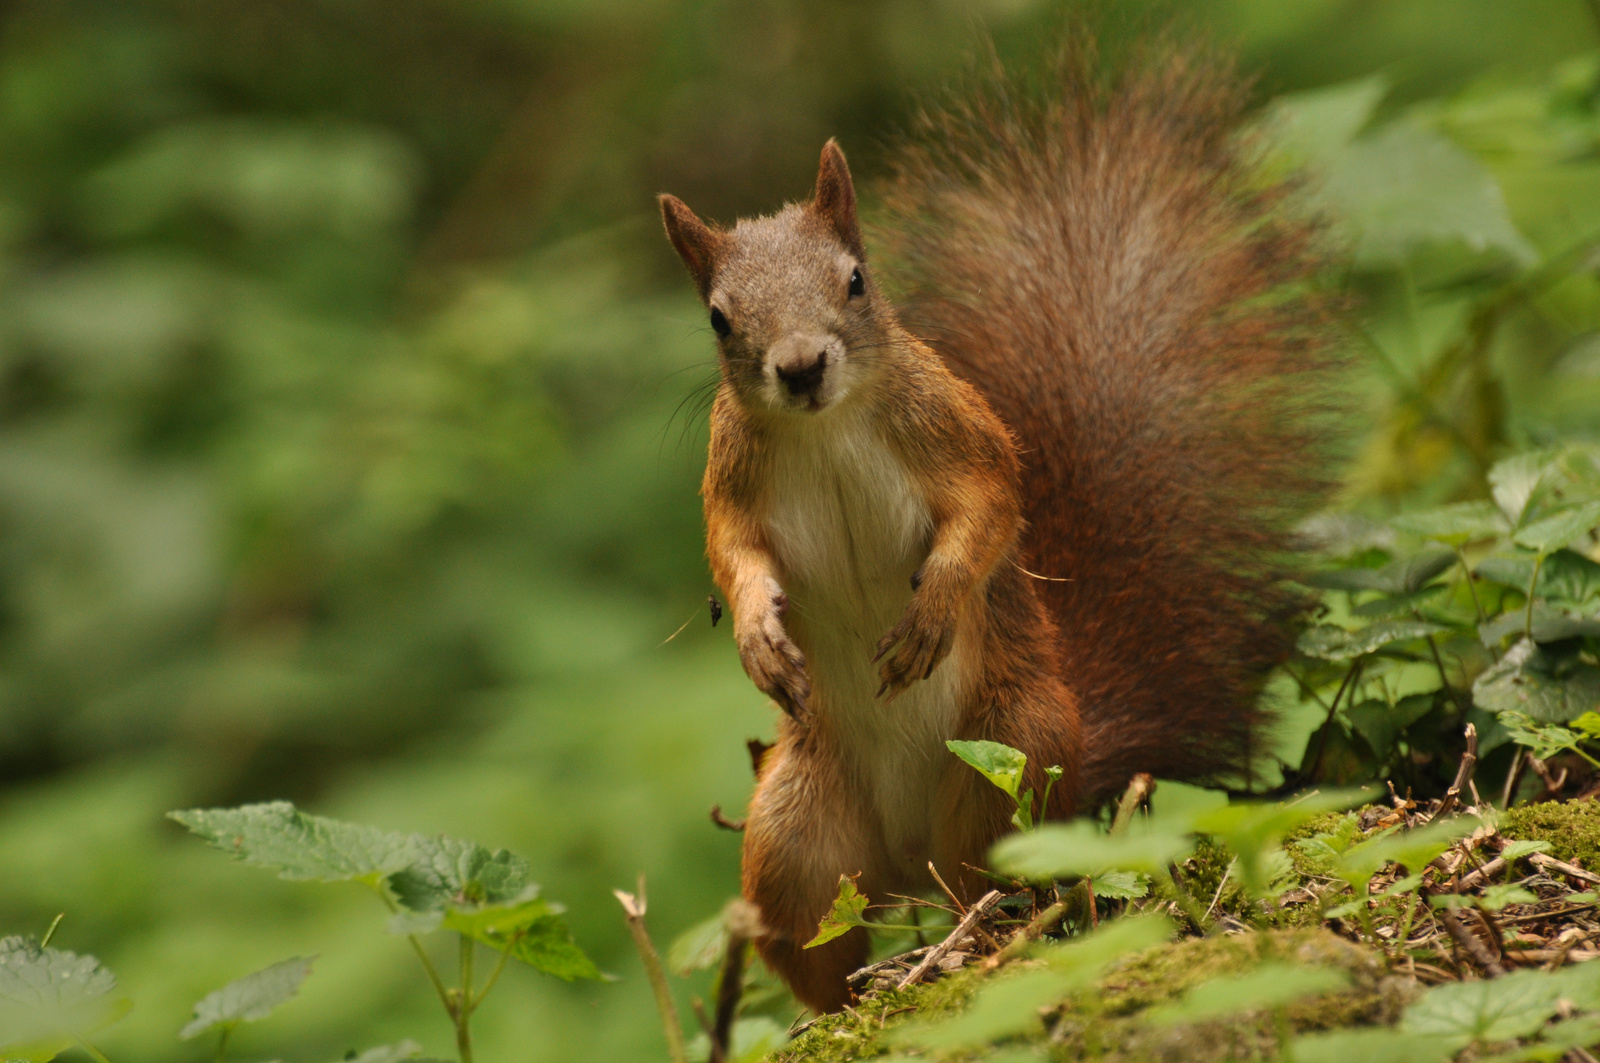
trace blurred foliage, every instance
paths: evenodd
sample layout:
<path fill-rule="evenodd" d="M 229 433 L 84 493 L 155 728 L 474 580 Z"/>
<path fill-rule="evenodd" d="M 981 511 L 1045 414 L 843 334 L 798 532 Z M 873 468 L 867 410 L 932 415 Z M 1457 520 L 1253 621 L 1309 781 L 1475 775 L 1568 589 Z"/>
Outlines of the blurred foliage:
<path fill-rule="evenodd" d="M 651 195 L 667 188 L 721 220 L 805 193 L 821 141 L 838 134 L 867 180 L 919 93 L 950 77 L 985 26 L 1006 53 L 1024 50 L 1059 13 L 1030 0 L 759 3 L 533 0 L 13 0 L 0 6 L 0 860 L 0 929 L 38 933 L 64 907 L 57 944 L 103 957 L 138 1003 L 103 1045 L 114 1058 L 189 1059 L 174 1036 L 203 992 L 294 952 L 323 956 L 302 997 L 236 1039 L 240 1054 L 316 1059 L 411 1036 L 442 1053 L 451 1032 L 405 964 L 406 945 L 361 918 L 358 889 L 315 896 L 210 859 L 159 817 L 168 808 L 279 798 L 396 830 L 448 831 L 528 853 L 533 876 L 570 903 L 573 933 L 620 984 L 572 987 L 512 969 L 503 993 L 526 1004 L 485 1012 L 477 1034 L 483 1059 L 651 1059 L 660 1035 L 609 889 L 650 873 L 655 931 L 666 937 L 715 911 L 736 882 L 737 840 L 706 823 L 709 804 L 740 808 L 750 780 L 742 739 L 770 727 L 723 634 L 706 629 L 698 505 L 703 386 L 715 372 L 697 308 L 656 225 Z M 1600 309 L 1590 240 L 1600 227 L 1593 15 L 1578 0 L 1215 1 L 1197 5 L 1121 4 L 1103 17 L 1113 41 L 1174 12 L 1241 50 L 1264 101 L 1290 155 L 1310 163 L 1356 250 L 1365 446 L 1346 506 L 1365 515 L 1474 496 L 1503 454 L 1600 428 Z M 1291 714 L 1281 745 L 1297 764 L 1307 719 Z"/>

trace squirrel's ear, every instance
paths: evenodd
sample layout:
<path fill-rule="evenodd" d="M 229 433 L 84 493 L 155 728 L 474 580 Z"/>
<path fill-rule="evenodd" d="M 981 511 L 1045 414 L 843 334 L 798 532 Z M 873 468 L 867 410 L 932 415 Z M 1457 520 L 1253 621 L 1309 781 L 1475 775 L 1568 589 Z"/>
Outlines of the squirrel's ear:
<path fill-rule="evenodd" d="M 667 235 L 692 275 L 702 300 L 708 297 L 716 265 L 727 240 L 725 233 L 707 226 L 682 200 L 669 194 L 662 194 L 658 198 Z"/>
<path fill-rule="evenodd" d="M 836 140 L 830 138 L 822 150 L 812 210 L 831 226 L 850 252 L 859 260 L 866 260 L 857 215 L 856 196 L 845 157 Z"/>

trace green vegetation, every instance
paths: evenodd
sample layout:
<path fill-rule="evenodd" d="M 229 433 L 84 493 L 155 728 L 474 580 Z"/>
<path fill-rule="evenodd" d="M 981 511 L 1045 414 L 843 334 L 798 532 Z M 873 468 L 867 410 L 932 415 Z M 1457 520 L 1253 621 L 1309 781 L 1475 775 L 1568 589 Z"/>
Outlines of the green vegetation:
<path fill-rule="evenodd" d="M 744 738 L 770 733 L 771 711 L 743 678 L 724 627 L 709 628 L 696 487 L 712 353 L 691 293 L 655 222 L 652 195 L 669 189 L 720 221 L 804 194 L 821 141 L 838 134 L 866 188 L 920 93 L 950 81 L 981 27 L 1007 56 L 1024 55 L 1060 15 L 1054 2 L 673 4 L 402 0 L 22 0 L 0 10 L 0 860 L 0 935 L 0 969 L 0 1057 L 133 1060 L 394 1060 L 451 1054 L 467 1025 L 478 1060 L 664 1059 L 652 995 L 610 891 L 647 876 L 681 1014 L 733 976 L 744 990 L 732 1057 L 750 1061 L 781 1045 L 799 1009 L 748 956 L 737 905 L 737 837 L 706 822 L 713 803 L 737 814 L 751 783 Z M 1509 973 L 1525 1004 L 1498 1018 L 1450 983 L 1456 953 L 1440 938 L 1448 879 L 1402 863 L 1460 765 L 1473 724 L 1479 793 L 1458 796 L 1499 829 L 1443 853 L 1544 841 L 1462 896 L 1461 922 L 1497 919 L 1513 953 L 1526 917 L 1589 903 L 1535 854 L 1600 871 L 1593 801 L 1558 802 L 1595 786 L 1600 479 L 1600 30 L 1579 0 L 1314 0 L 1165 5 L 1149 0 L 1107 18 L 1108 49 L 1171 13 L 1238 48 L 1258 81 L 1267 165 L 1307 165 L 1306 205 L 1333 218 L 1329 241 L 1349 248 L 1351 379 L 1352 466 L 1336 506 L 1309 527 L 1323 611 L 1268 694 L 1283 722 L 1233 804 L 1167 784 L 1115 837 L 1088 823 L 1040 827 L 995 918 L 1002 934 L 1060 904 L 1061 925 L 1032 957 L 873 997 L 880 1009 L 818 1022 L 781 1059 L 923 1051 L 880 1031 L 958 1015 L 963 1000 L 1040 973 L 1061 1055 L 1272 1054 L 1291 1038 L 1295 1060 L 1424 1058 L 1421 1040 L 1535 1033 L 1543 1046 L 1470 1048 L 1547 1056 L 1584 1037 L 1587 1007 L 1552 1021 L 1550 980 Z M 1201 1022 L 1207 975 L 1248 977 L 1255 961 L 1345 972 L 1350 986 Z M 959 913 L 871 897 L 854 917 L 881 926 L 876 956 L 941 939 Z M 1240 797 L 1386 781 L 1414 808 L 1304 814 Z M 1133 912 L 1164 915 L 1184 936 L 1101 966 L 1064 959 Z M 161 816 L 191 806 L 184 822 L 283 877 L 234 867 Z M 1020 827 L 1032 826 L 1044 801 L 1012 787 Z M 544 976 L 555 958 L 617 982 Z M 563 916 L 526 891 L 534 879 L 572 906 Z M 1028 1036 L 986 1056 L 1042 1050 Z"/>

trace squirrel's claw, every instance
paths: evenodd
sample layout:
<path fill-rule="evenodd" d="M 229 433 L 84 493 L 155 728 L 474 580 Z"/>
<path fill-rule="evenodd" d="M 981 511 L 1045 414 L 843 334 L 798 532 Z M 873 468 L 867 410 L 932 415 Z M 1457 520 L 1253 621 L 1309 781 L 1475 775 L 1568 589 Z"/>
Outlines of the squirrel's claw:
<path fill-rule="evenodd" d="M 780 608 L 774 608 L 759 628 L 738 641 L 741 663 L 756 686 L 797 722 L 806 723 L 810 717 L 808 702 L 811 693 L 804 655 L 788 637 L 780 619 Z"/>
<path fill-rule="evenodd" d="M 873 662 L 882 662 L 879 672 L 882 683 L 876 695 L 890 701 L 917 679 L 926 680 L 949 652 L 953 642 L 954 625 L 930 618 L 914 601 L 897 625 L 878 644 Z M 884 659 L 893 650 L 893 654 Z"/>

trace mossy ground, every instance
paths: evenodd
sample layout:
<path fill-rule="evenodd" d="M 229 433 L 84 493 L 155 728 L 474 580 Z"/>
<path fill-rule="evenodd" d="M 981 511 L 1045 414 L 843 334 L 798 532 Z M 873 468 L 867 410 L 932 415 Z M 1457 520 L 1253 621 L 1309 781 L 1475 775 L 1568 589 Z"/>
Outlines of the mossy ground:
<path fill-rule="evenodd" d="M 1499 831 L 1507 837 L 1549 841 L 1552 856 L 1592 871 L 1600 869 L 1600 798 L 1562 803 L 1548 802 L 1518 806 L 1502 813 L 1499 820 Z"/>
<path fill-rule="evenodd" d="M 1408 981 L 1390 975 L 1380 955 L 1319 928 L 1255 932 L 1187 939 L 1150 949 L 1117 965 L 1100 980 L 1097 1005 L 1092 997 L 1072 1001 L 1030 1035 L 1007 1046 L 946 1058 L 981 1059 L 1027 1044 L 1043 1051 L 1046 1058 L 1062 1061 L 1095 1058 L 1111 1063 L 1209 1063 L 1275 1058 L 1279 1038 L 1274 1016 L 1260 1013 L 1188 1026 L 1157 1027 L 1144 1019 L 1148 1008 L 1176 999 L 1190 988 L 1215 978 L 1248 971 L 1265 958 L 1339 967 L 1351 975 L 1350 989 L 1295 1004 L 1286 1010 L 1289 1027 L 1296 1032 L 1392 1022 L 1410 995 Z M 823 1018 L 772 1059 L 772 1063 L 840 1063 L 889 1055 L 885 1030 L 958 1011 L 987 976 L 971 968 L 932 985 L 876 995 L 849 1013 Z"/>

